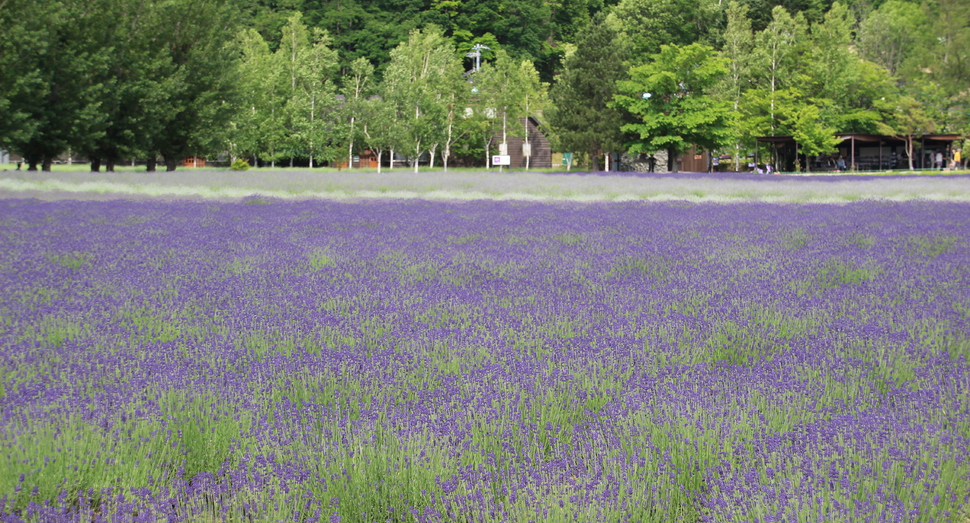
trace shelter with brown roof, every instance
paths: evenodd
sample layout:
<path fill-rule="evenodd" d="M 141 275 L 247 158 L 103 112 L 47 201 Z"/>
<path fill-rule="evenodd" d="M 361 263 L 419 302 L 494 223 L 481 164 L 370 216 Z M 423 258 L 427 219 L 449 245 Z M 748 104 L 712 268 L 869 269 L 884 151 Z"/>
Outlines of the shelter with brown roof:
<path fill-rule="evenodd" d="M 796 170 L 796 161 L 802 171 L 808 170 L 821 172 L 838 170 L 839 158 L 843 160 L 848 171 L 904 170 L 909 168 L 906 137 L 855 133 L 845 133 L 837 135 L 840 140 L 837 152 L 827 155 L 808 157 L 800 153 L 798 145 L 792 136 L 777 136 L 757 137 L 756 163 L 777 163 L 776 170 L 791 171 Z M 963 140 L 962 136 L 955 134 L 926 134 L 912 136 L 913 146 L 913 169 L 928 169 L 936 167 L 934 161 L 937 151 L 946 159 L 952 158 L 953 142 Z"/>

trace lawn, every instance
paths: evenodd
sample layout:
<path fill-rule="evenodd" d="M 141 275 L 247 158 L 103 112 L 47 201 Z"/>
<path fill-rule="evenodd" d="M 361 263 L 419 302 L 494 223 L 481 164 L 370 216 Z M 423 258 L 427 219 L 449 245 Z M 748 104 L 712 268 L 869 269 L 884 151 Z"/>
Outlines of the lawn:
<path fill-rule="evenodd" d="M 0 521 L 98 521 L 691 522 L 966 522 L 970 500 L 970 194 L 967 177 L 874 180 L 687 177 L 437 174 L 418 178 L 282 173 L 260 178 L 247 174 L 153 174 L 161 192 L 71 191 L 85 183 L 137 184 L 138 173 L 119 173 L 107 181 L 64 174 L 0 177 L 0 400 Z M 665 190 L 675 201 L 570 201 L 627 190 Z M 314 199 L 312 193 L 331 182 L 344 198 Z M 827 194 L 844 203 L 784 203 Z M 365 193 L 371 183 L 389 184 L 391 196 Z M 173 193 L 173 187 L 213 187 L 214 193 Z M 675 199 L 676 190 L 701 192 L 697 202 Z M 711 201 L 744 185 L 753 194 Z M 545 197 L 541 202 L 513 199 L 512 193 Z M 482 192 L 503 201 L 461 197 Z"/>
<path fill-rule="evenodd" d="M 545 202 L 556 201 L 595 202 L 653 201 L 728 202 L 754 201 L 800 203 L 841 203 L 867 198 L 901 201 L 920 199 L 970 202 L 970 175 L 871 176 L 867 175 L 773 176 L 744 173 L 681 173 L 677 174 L 497 172 L 465 169 L 414 173 L 408 169 L 382 173 L 326 169 L 314 170 L 252 170 L 243 172 L 182 169 L 174 172 L 121 171 L 117 173 L 0 171 L 0 197 L 74 198 L 79 199 L 152 198 L 158 197 L 234 201 L 255 193 L 285 199 L 355 200 L 360 199 L 420 199 L 442 201 L 464 201 L 484 199 Z"/>

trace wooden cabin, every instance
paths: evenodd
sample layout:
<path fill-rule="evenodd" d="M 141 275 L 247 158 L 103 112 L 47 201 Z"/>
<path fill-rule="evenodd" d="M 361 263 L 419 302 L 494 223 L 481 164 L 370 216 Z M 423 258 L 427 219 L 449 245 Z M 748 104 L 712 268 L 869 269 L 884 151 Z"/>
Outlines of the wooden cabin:
<path fill-rule="evenodd" d="M 527 124 L 529 142 L 531 153 L 530 168 L 552 168 L 552 149 L 549 139 L 540 131 L 539 122 L 535 117 L 528 117 L 527 122 L 525 117 L 508 125 L 518 125 L 520 129 Z M 508 136 L 508 154 L 511 158 L 510 168 L 526 168 L 526 157 L 523 153 L 523 146 L 526 142 L 523 137 Z M 497 133 L 493 138 L 492 154 L 498 154 L 502 137 L 502 133 Z"/>
<path fill-rule="evenodd" d="M 189 167 L 204 168 L 206 165 L 206 158 L 191 157 L 187 157 L 189 158 L 184 158 L 183 163 L 183 167 Z"/>
<path fill-rule="evenodd" d="M 369 150 L 364 150 L 353 156 L 352 161 L 352 168 L 374 169 L 378 169 L 378 159 L 377 154 Z M 348 168 L 348 163 L 346 159 L 342 159 L 337 165 L 337 168 L 344 169 Z"/>

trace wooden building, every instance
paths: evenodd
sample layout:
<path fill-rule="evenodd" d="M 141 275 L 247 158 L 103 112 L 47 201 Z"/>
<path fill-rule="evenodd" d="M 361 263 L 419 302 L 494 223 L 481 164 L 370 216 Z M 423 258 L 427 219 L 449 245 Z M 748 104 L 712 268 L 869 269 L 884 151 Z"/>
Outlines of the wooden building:
<path fill-rule="evenodd" d="M 529 162 L 529 168 L 552 168 L 552 149 L 549 139 L 541 132 L 538 120 L 534 117 L 528 117 L 527 122 L 525 117 L 515 122 L 510 122 L 511 125 L 527 126 L 531 158 Z M 526 142 L 524 138 L 508 136 L 508 152 L 511 161 L 510 168 L 526 168 L 526 163 L 523 146 Z M 498 154 L 500 144 L 502 140 L 502 133 L 497 133 L 493 138 L 493 154 Z"/>
<path fill-rule="evenodd" d="M 798 145 L 791 136 L 758 137 L 755 162 L 759 164 L 774 163 L 777 170 L 788 171 L 796 171 L 796 162 L 801 171 L 823 172 L 840 170 L 840 159 L 845 163 L 845 170 L 850 171 L 909 170 L 909 159 L 907 153 L 907 141 L 901 137 L 855 133 L 837 134 L 840 141 L 837 152 L 826 155 L 807 157 L 799 151 Z M 936 168 L 935 159 L 937 153 L 941 153 L 946 162 L 952 157 L 953 142 L 963 140 L 962 136 L 955 134 L 927 134 L 912 137 L 913 169 L 927 169 Z"/>
<path fill-rule="evenodd" d="M 377 154 L 370 150 L 365 149 L 354 156 L 352 160 L 352 168 L 373 169 L 378 169 L 378 159 Z M 348 168 L 348 162 L 346 158 L 337 163 L 337 168 L 344 169 Z M 385 154 L 385 162 L 387 159 L 388 154 Z"/>

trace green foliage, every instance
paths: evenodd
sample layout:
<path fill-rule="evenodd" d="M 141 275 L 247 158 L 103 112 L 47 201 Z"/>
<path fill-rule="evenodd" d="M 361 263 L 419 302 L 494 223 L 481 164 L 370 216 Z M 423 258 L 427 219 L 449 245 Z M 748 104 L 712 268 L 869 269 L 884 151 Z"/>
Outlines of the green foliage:
<path fill-rule="evenodd" d="M 691 0 L 622 0 L 610 13 L 606 21 L 612 29 L 621 35 L 630 52 L 629 56 L 633 64 L 641 64 L 652 55 L 660 53 L 663 45 L 686 46 L 697 41 L 700 35 L 699 27 L 706 22 L 698 7 L 698 2 Z"/>
<path fill-rule="evenodd" d="M 584 151 L 593 158 L 593 170 L 598 170 L 598 158 L 601 153 L 622 150 L 624 145 L 624 135 L 620 129 L 623 124 L 631 122 L 625 113 L 611 106 L 617 82 L 627 78 L 625 63 L 627 55 L 618 38 L 618 34 L 601 19 L 580 33 L 576 52 L 564 61 L 565 70 L 549 94 L 552 107 L 545 115 L 552 130 L 559 141 L 559 148 L 565 151 Z"/>
<path fill-rule="evenodd" d="M 620 94 L 615 96 L 615 105 L 625 109 L 640 119 L 638 123 L 623 125 L 622 130 L 636 134 L 639 138 L 633 142 L 629 150 L 634 153 L 652 153 L 664 148 L 677 154 L 694 145 L 709 150 L 717 149 L 730 141 L 733 120 L 729 104 L 710 95 L 711 91 L 727 71 L 725 60 L 717 56 L 712 48 L 699 44 L 692 44 L 685 47 L 663 46 L 660 54 L 652 55 L 650 63 L 629 69 L 630 80 L 617 82 Z"/>
<path fill-rule="evenodd" d="M 454 65 L 457 59 L 453 45 L 437 26 L 430 26 L 423 31 L 413 30 L 407 42 L 403 42 L 391 52 L 391 60 L 385 73 L 385 95 L 399 107 L 400 121 L 404 122 L 402 150 L 407 147 L 409 153 L 413 153 L 412 159 L 415 173 L 418 169 L 418 159 L 423 152 L 440 142 L 443 124 L 447 111 L 440 101 L 440 96 L 448 83 L 448 78 L 456 73 Z"/>
<path fill-rule="evenodd" d="M 233 160 L 230 166 L 230 170 L 237 171 L 244 171 L 249 169 L 250 167 L 248 160 L 241 158 L 237 158 Z"/>

